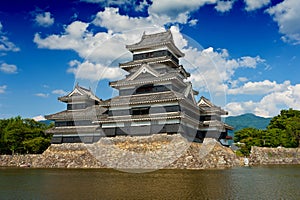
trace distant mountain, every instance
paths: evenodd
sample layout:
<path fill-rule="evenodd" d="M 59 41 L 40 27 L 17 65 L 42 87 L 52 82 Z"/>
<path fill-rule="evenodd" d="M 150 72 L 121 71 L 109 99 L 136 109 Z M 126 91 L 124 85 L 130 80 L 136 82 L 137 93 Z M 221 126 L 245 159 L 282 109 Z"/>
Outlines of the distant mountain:
<path fill-rule="evenodd" d="M 51 125 L 49 124 L 54 123 L 54 121 L 48 120 L 40 120 L 42 121 L 38 121 L 47 125 Z"/>
<path fill-rule="evenodd" d="M 32 119 L 38 122 L 45 123 L 43 124 L 49 125 L 54 121 L 48 120 L 43 116 L 41 115 L 38 116 L 32 118 Z"/>
<path fill-rule="evenodd" d="M 260 117 L 250 113 L 246 113 L 248 114 L 245 114 L 237 116 L 231 116 L 227 117 L 224 119 L 225 123 L 226 123 L 234 127 L 233 133 L 244 128 L 253 128 L 265 130 L 269 123 L 272 118 L 268 118 Z"/>

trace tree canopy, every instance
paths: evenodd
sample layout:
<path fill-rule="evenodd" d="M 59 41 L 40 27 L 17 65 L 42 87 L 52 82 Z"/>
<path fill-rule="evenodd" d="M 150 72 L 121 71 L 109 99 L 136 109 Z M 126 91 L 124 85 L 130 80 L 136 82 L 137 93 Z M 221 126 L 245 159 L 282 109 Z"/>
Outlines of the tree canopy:
<path fill-rule="evenodd" d="M 44 131 L 54 125 L 49 125 L 49 126 L 45 124 L 40 122 L 36 122 L 35 120 L 31 119 L 23 119 L 19 116 L 13 118 L 7 119 L 0 119 L 0 154 L 7 154 L 22 153 L 20 154 L 29 153 L 41 153 L 50 146 L 51 135 L 46 135 Z"/>
<path fill-rule="evenodd" d="M 279 115 L 272 118 L 266 130 L 261 130 L 253 128 L 246 128 L 236 132 L 234 138 L 234 142 L 238 142 L 242 143 L 241 147 L 240 152 L 245 155 L 249 155 L 252 146 L 267 147 L 276 147 L 280 146 L 285 147 L 299 147 L 300 127 L 300 111 L 298 110 L 288 109 L 290 110 L 282 110 Z"/>

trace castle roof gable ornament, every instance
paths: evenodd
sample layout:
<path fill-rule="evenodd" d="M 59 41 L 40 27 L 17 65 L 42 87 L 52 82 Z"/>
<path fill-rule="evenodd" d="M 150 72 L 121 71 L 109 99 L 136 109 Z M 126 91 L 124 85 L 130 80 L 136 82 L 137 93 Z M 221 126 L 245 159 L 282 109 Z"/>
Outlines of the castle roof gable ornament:
<path fill-rule="evenodd" d="M 79 85 L 77 82 L 73 90 L 68 94 L 64 96 L 58 98 L 58 100 L 65 102 L 67 102 L 71 100 L 72 98 L 76 97 L 85 96 L 90 99 L 100 102 L 101 100 L 92 92 L 91 88 L 87 89 L 83 87 L 79 86 Z"/>
<path fill-rule="evenodd" d="M 150 65 L 146 64 L 143 64 L 136 72 L 129 77 L 128 78 L 127 80 L 133 80 L 137 78 L 140 74 L 148 73 L 154 76 L 155 77 L 157 77 L 161 75 L 154 69 L 148 66 Z"/>

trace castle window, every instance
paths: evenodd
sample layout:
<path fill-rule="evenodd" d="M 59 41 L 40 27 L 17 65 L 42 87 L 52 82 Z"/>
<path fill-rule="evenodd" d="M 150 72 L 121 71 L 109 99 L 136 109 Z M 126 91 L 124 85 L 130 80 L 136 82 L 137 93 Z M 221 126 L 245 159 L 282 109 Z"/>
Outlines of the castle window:
<path fill-rule="evenodd" d="M 75 110 L 80 109 L 84 109 L 88 106 L 84 103 L 79 103 L 81 104 L 78 103 L 76 104 L 67 104 L 67 110 Z"/>
<path fill-rule="evenodd" d="M 162 50 L 158 51 L 150 52 L 138 54 L 133 55 L 133 60 L 138 60 L 147 59 L 155 57 L 159 57 L 166 56 L 171 57 L 171 59 L 175 61 L 177 63 L 179 62 L 177 58 L 170 52 L 167 50 Z"/>
<path fill-rule="evenodd" d="M 59 127 L 70 126 L 79 126 L 90 125 L 92 124 L 90 120 L 81 120 L 77 121 L 56 121 L 55 123 L 55 127 Z"/>
<path fill-rule="evenodd" d="M 150 107 L 142 107 L 140 108 L 133 108 L 131 111 L 132 115 L 144 115 L 149 114 Z"/>
<path fill-rule="evenodd" d="M 153 88 L 153 84 L 148 84 L 150 85 L 145 85 L 138 88 L 137 87 L 136 94 L 138 94 L 147 93 L 152 92 L 154 87 Z"/>

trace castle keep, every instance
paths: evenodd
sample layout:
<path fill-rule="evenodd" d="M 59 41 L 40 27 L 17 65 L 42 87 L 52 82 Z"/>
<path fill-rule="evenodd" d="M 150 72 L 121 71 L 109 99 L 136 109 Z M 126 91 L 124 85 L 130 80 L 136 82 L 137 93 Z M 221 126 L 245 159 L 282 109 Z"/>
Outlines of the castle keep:
<path fill-rule="evenodd" d="M 53 134 L 52 143 L 74 143 L 78 142 L 91 143 L 97 142 L 102 137 L 112 137 L 120 135 L 138 136 L 164 133 L 171 134 L 180 134 L 191 141 L 202 142 L 205 137 L 217 138 L 224 145 L 228 145 L 228 140 L 233 139 L 228 135 L 227 131 L 233 128 L 225 124 L 221 120 L 221 115 L 226 115 L 227 112 L 211 103 L 208 99 L 202 96 L 197 103 L 194 96 L 199 94 L 193 89 L 192 84 L 187 79 L 190 75 L 179 62 L 179 59 L 185 55 L 175 46 L 170 29 L 169 31 L 148 35 L 144 34 L 138 43 L 125 46 L 133 55 L 133 60 L 119 65 L 120 68 L 128 72 L 125 78 L 121 80 L 110 82 L 109 85 L 119 91 L 119 96 L 106 100 L 101 100 L 89 89 L 83 88 L 77 84 L 71 93 L 65 96 L 57 98 L 62 102 L 67 103 L 67 110 L 50 115 L 45 116 L 47 119 L 55 121 L 55 127 L 47 131 Z"/>

